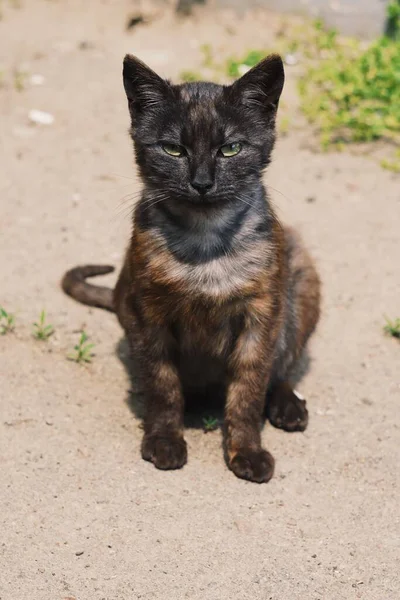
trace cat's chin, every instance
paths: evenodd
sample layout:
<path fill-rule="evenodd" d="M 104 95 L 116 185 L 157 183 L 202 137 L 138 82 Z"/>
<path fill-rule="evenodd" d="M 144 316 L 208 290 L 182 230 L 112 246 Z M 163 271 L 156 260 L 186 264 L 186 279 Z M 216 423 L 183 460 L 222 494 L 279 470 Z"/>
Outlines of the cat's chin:
<path fill-rule="evenodd" d="M 212 194 L 206 194 L 202 195 L 191 195 L 184 198 L 182 201 L 193 207 L 201 209 L 202 208 L 208 208 L 220 206 L 225 204 L 226 200 Z"/>

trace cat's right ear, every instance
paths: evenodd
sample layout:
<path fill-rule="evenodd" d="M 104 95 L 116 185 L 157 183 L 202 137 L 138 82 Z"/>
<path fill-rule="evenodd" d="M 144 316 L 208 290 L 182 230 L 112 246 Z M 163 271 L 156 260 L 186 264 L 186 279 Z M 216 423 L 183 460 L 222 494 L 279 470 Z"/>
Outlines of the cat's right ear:
<path fill-rule="evenodd" d="M 160 77 L 151 69 L 136 57 L 128 54 L 124 57 L 123 68 L 123 78 L 124 86 L 128 101 L 129 108 L 132 118 L 138 114 L 149 108 L 154 107 L 165 99 L 170 92 L 171 88 L 168 82 Z"/>

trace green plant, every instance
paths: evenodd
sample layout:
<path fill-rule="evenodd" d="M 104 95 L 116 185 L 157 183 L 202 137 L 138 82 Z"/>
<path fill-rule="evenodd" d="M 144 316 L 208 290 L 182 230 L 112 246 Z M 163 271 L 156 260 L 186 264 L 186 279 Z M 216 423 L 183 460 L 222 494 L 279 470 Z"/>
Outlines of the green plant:
<path fill-rule="evenodd" d="M 339 40 L 334 32 L 324 32 L 318 23 L 314 40 L 314 62 L 307 66 L 305 74 L 299 82 L 299 89 L 302 100 L 302 108 L 311 123 L 315 123 L 321 134 L 321 141 L 324 147 L 340 142 L 368 142 L 384 138 L 397 143 L 400 131 L 400 41 L 394 41 L 385 36 L 380 38 L 364 50 L 361 44 L 353 40 L 345 39 Z"/>
<path fill-rule="evenodd" d="M 202 418 L 204 432 L 207 433 L 216 430 L 219 426 L 219 422 L 217 418 L 210 416 Z"/>
<path fill-rule="evenodd" d="M 231 57 L 227 60 L 226 67 L 226 71 L 229 76 L 233 78 L 239 77 L 245 73 L 248 69 L 254 66 L 269 54 L 266 50 L 251 50 L 241 59 Z"/>
<path fill-rule="evenodd" d="M 15 317 L 14 315 L 9 313 L 2 307 L 0 307 L 0 335 L 4 335 L 13 331 L 15 326 Z"/>
<path fill-rule="evenodd" d="M 386 322 L 386 326 L 385 324 L 384 329 L 385 333 L 389 335 L 398 339 L 400 339 L 400 318 L 397 318 L 392 321 L 386 317 L 385 316 Z"/>
<path fill-rule="evenodd" d="M 391 24 L 392 36 L 383 36 L 368 46 L 352 38 L 338 36 L 336 32 L 325 28 L 322 21 L 317 21 L 311 26 L 292 27 L 281 34 L 275 49 L 282 55 L 301 53 L 305 70 L 298 82 L 302 111 L 319 132 L 322 146 L 326 149 L 332 146 L 337 150 L 342 149 L 346 143 L 371 142 L 380 139 L 388 140 L 397 147 L 400 143 L 400 0 L 392 0 L 388 9 L 388 19 Z M 230 58 L 226 65 L 226 72 L 231 77 L 238 77 L 269 53 L 265 50 L 251 50 L 242 58 Z M 395 172 L 400 171 L 400 161 L 396 152 L 393 159 L 389 158 L 381 161 L 382 166 Z M 281 127 L 283 135 L 287 130 L 287 123 L 282 119 Z"/>
<path fill-rule="evenodd" d="M 82 330 L 78 343 L 74 347 L 74 352 L 69 354 L 67 358 L 78 363 L 89 363 L 92 359 L 92 355 L 91 350 L 95 344 L 87 343 L 88 337 L 86 333 Z"/>
<path fill-rule="evenodd" d="M 33 323 L 33 336 L 38 340 L 47 341 L 54 332 L 54 327 L 50 324 L 46 324 L 46 314 L 43 309 L 40 314 L 38 322 Z"/>
<path fill-rule="evenodd" d="M 395 173 L 400 173 L 400 149 L 398 149 L 394 154 L 392 160 L 387 159 L 383 159 L 381 162 L 382 167 Z"/>

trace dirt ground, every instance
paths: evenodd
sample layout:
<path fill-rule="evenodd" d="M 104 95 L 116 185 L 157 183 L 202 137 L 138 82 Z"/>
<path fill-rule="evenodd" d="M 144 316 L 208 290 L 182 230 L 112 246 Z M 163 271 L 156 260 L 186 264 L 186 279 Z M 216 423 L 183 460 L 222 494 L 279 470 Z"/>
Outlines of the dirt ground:
<path fill-rule="evenodd" d="M 5 0 L 0 28 L 0 70 L 3 76 L 0 92 L 0 304 L 17 316 L 15 332 L 0 337 L 0 600 L 183 600 L 396 600 L 400 597 L 399 458 L 400 345 L 383 334 L 384 315 L 400 316 L 399 285 L 400 177 L 382 170 L 369 156 L 312 152 L 312 136 L 299 117 L 279 141 L 266 180 L 281 219 L 299 227 L 317 261 L 324 285 L 323 318 L 311 345 L 312 366 L 298 388 L 307 398 L 311 423 L 304 434 L 290 434 L 265 426 L 264 443 L 277 459 L 276 476 L 266 486 L 240 481 L 224 465 L 219 430 L 205 435 L 200 428 L 188 428 L 189 463 L 179 472 L 161 472 L 139 458 L 141 427 L 129 404 L 131 383 L 124 365 L 127 355 L 120 328 L 112 315 L 80 305 L 63 295 L 58 284 L 64 269 L 82 262 L 112 262 L 119 266 L 130 229 L 129 213 L 139 186 L 135 179 L 131 146 L 127 135 L 128 114 L 120 76 L 123 53 L 134 52 L 162 74 L 173 77 L 201 63 L 199 44 L 210 42 L 221 57 L 252 47 L 271 46 L 280 19 L 260 12 L 238 19 L 231 13 L 203 12 L 181 23 L 157 7 L 147 13 L 155 20 L 126 32 L 125 24 L 135 5 L 129 1 L 22 0 L 20 9 Z M 83 327 L 96 345 L 93 363 L 83 367 L 65 359 Z M 47 343 L 32 338 L 32 324 L 44 307 L 56 331 Z M 296 68 L 287 67 L 288 83 L 284 96 L 284 110 L 295 108 L 294 81 Z M 32 126 L 27 117 L 32 108 L 52 113 L 54 124 Z M 27 73 L 24 90 L 17 91 L 20 70 Z M 43 85 L 32 85 L 30 75 L 43 75 Z"/>

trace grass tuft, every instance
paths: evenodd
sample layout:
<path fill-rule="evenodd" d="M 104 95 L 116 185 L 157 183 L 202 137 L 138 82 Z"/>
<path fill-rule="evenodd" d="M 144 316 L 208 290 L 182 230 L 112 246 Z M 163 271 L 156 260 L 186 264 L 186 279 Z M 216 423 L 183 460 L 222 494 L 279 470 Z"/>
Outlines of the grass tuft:
<path fill-rule="evenodd" d="M 210 416 L 202 418 L 203 424 L 203 429 L 205 433 L 207 433 L 215 430 L 218 429 L 219 425 L 219 421 L 217 418 Z"/>
<path fill-rule="evenodd" d="M 54 327 L 50 324 L 46 324 L 46 314 L 43 309 L 40 314 L 38 322 L 33 323 L 33 335 L 37 340 L 46 341 L 48 340 L 50 336 L 54 333 Z"/>
<path fill-rule="evenodd" d="M 0 307 L 0 335 L 5 335 L 13 331 L 15 327 L 15 317 L 14 315 L 9 313 L 2 307 Z"/>
<path fill-rule="evenodd" d="M 95 344 L 87 343 L 88 337 L 86 333 L 82 331 L 80 338 L 78 342 L 74 347 L 74 352 L 67 355 L 68 359 L 80 364 L 85 363 L 91 363 L 93 355 L 91 351 Z"/>
<path fill-rule="evenodd" d="M 386 321 L 386 325 L 384 327 L 384 331 L 386 334 L 398 339 L 400 339 L 400 318 L 397 318 L 392 321 L 386 317 L 385 316 Z"/>

